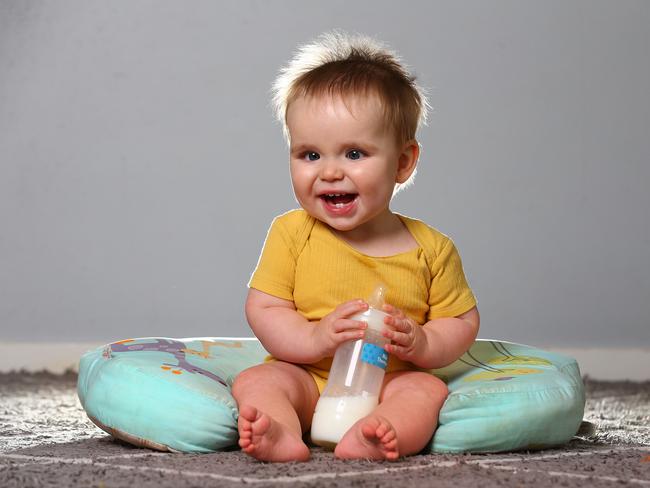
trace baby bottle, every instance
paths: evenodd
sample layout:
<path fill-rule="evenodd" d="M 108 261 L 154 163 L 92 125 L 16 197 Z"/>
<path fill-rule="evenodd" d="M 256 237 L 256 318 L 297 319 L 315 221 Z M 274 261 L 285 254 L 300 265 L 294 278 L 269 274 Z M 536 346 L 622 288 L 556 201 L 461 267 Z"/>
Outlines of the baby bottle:
<path fill-rule="evenodd" d="M 369 309 L 350 318 L 354 320 L 365 321 L 368 325 L 363 339 L 344 342 L 336 349 L 326 386 L 317 403 L 311 426 L 311 439 L 315 444 L 328 448 L 333 448 L 354 423 L 372 412 L 378 404 L 378 400 L 388 360 L 388 354 L 383 347 L 390 341 L 381 335 L 385 326 L 383 321 L 387 314 L 381 311 L 384 303 L 385 289 L 384 285 L 378 284 L 368 301 Z"/>

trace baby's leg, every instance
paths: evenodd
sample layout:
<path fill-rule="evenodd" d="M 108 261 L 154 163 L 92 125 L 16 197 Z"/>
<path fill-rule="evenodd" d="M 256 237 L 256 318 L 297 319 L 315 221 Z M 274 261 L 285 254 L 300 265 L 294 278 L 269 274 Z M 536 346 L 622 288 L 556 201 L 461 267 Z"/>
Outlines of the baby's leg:
<path fill-rule="evenodd" d="M 310 426 L 313 413 L 319 394 L 317 386 L 309 373 L 298 366 L 280 361 L 276 361 L 259 365 L 243 371 L 234 381 L 232 392 L 239 406 L 238 428 L 240 437 L 239 444 L 243 451 L 260 460 L 281 462 L 292 461 L 303 461 L 309 459 L 309 449 L 302 439 L 302 435 Z"/>
<path fill-rule="evenodd" d="M 341 440 L 335 450 L 335 456 L 344 459 L 377 459 L 396 460 L 398 457 L 417 453 L 426 446 L 437 426 L 438 414 L 448 393 L 446 385 L 436 377 L 428 373 L 413 371 L 405 371 L 386 374 L 379 405 L 371 414 L 354 424 Z"/>

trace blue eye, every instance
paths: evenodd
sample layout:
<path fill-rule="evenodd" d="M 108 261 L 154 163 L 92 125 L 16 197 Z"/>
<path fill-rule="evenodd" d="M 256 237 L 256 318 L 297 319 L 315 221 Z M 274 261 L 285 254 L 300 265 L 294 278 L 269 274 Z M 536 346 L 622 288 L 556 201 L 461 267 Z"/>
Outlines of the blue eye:
<path fill-rule="evenodd" d="M 306 153 L 304 157 L 309 161 L 315 161 L 319 159 L 320 159 L 320 155 L 316 152 L 311 151 Z"/>
<path fill-rule="evenodd" d="M 357 160 L 361 158 L 363 153 L 361 151 L 354 149 L 356 150 L 352 150 L 347 153 L 346 156 L 347 157 L 352 160 Z"/>

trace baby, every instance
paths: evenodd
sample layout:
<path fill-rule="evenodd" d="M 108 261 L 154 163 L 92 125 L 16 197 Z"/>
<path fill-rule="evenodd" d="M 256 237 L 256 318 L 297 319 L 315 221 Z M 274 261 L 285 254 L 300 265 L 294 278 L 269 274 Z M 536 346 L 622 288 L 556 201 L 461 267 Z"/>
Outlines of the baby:
<path fill-rule="evenodd" d="M 421 222 L 390 211 L 391 196 L 413 178 L 420 151 L 415 132 L 426 116 L 427 103 L 424 94 L 395 55 L 372 39 L 335 32 L 321 36 L 314 44 L 303 46 L 274 83 L 274 101 L 289 144 L 290 172 L 295 196 L 302 208 L 277 217 L 272 224 L 250 283 L 245 312 L 252 330 L 272 356 L 264 363 L 241 372 L 232 388 L 239 407 L 239 444 L 243 451 L 262 461 L 306 461 L 311 453 L 302 436 L 309 430 L 317 400 L 324 388 L 334 352 L 341 343 L 363 337 L 368 324 L 348 318 L 369 307 L 360 297 L 367 297 L 378 281 L 387 285 L 384 336 L 391 340 L 385 347 L 390 357 L 377 409 L 351 427 L 333 451 L 337 458 L 392 460 L 421 451 L 436 430 L 439 412 L 448 392 L 445 383 L 424 370 L 443 367 L 458 359 L 473 343 L 480 325 L 475 298 L 466 281 L 457 249 L 447 236 Z"/>

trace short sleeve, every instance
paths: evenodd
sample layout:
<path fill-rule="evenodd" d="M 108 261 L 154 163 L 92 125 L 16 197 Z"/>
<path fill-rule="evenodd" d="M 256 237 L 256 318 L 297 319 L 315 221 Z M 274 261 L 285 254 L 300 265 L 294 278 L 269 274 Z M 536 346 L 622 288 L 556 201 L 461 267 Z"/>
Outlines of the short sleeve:
<path fill-rule="evenodd" d="M 274 220 L 267 234 L 266 239 L 256 267 L 250 280 L 248 286 L 285 300 L 293 300 L 293 291 L 295 282 L 296 262 L 298 255 L 296 243 L 300 228 L 296 228 L 296 217 L 301 217 L 295 213 L 282 215 Z"/>
<path fill-rule="evenodd" d="M 429 294 L 429 305 L 428 320 L 436 318 L 458 316 L 472 309 L 476 304 L 476 300 L 472 291 L 467 282 L 463 269 L 460 257 L 452 240 L 447 238 L 431 266 L 432 278 Z"/>

